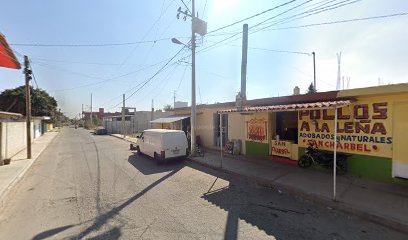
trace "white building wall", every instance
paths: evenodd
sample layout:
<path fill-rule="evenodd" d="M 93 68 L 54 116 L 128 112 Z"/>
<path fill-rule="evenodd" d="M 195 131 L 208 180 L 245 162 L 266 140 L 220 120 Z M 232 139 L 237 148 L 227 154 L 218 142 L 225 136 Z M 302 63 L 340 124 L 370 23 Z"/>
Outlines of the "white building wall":
<path fill-rule="evenodd" d="M 150 121 L 163 117 L 169 116 L 174 114 L 174 112 L 154 112 L 152 120 L 150 111 L 137 111 L 136 116 L 131 116 L 131 121 L 125 121 L 125 134 L 131 134 L 143 131 L 147 129 L 151 128 Z M 104 119 L 103 125 L 107 130 L 109 134 L 122 134 L 122 124 L 121 117 L 119 116 L 111 119 L 110 120 Z"/>
<path fill-rule="evenodd" d="M 0 159 L 5 159 L 10 158 L 19 152 L 26 148 L 26 122 L 0 122 L 1 133 L 0 138 Z M 33 123 L 31 125 L 33 128 Z"/>

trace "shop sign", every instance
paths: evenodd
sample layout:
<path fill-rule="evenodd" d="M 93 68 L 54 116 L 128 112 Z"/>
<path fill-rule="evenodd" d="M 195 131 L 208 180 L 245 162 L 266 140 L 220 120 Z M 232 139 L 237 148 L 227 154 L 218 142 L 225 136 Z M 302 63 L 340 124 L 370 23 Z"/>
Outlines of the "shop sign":
<path fill-rule="evenodd" d="M 292 145 L 292 143 L 288 141 L 286 141 L 272 140 L 272 155 L 275 155 L 290 158 L 292 157 L 291 151 Z"/>
<path fill-rule="evenodd" d="M 373 103 L 366 103 L 356 104 L 341 108 L 337 111 L 338 116 L 337 129 L 337 150 L 341 152 L 370 155 L 385 157 L 392 157 L 392 144 L 391 123 L 389 117 L 388 102 L 375 102 Z M 319 148 L 329 150 L 334 149 L 334 109 L 324 109 L 322 110 L 307 110 L 299 111 L 298 115 L 299 119 L 299 147 L 307 147 L 308 143 L 314 142 Z"/>
<path fill-rule="evenodd" d="M 248 121 L 247 122 L 247 140 L 252 141 L 260 142 L 264 142 L 267 141 L 267 120 L 264 118 L 256 119 L 258 118 L 253 118 Z"/>

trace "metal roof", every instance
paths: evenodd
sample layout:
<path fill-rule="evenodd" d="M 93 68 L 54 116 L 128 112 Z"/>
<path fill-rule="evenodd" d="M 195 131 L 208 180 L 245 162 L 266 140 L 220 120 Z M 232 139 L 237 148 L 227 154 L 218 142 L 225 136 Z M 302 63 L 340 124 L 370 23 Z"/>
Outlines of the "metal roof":
<path fill-rule="evenodd" d="M 340 101 L 330 101 L 322 102 L 302 103 L 298 103 L 282 105 L 263 106 L 255 107 L 246 107 L 241 111 L 240 112 L 237 108 L 222 110 L 218 111 L 218 113 L 222 113 L 243 112 L 272 112 L 287 111 L 304 110 L 323 109 L 339 107 L 345 106 L 350 104 L 352 100 L 342 100 Z"/>
<path fill-rule="evenodd" d="M 174 115 L 172 116 L 165 117 L 163 118 L 159 118 L 149 122 L 153 123 L 170 123 L 185 119 L 190 117 L 190 115 Z"/>
<path fill-rule="evenodd" d="M 0 119 L 18 119 L 23 117 L 23 115 L 18 113 L 8 112 L 0 111 Z"/>

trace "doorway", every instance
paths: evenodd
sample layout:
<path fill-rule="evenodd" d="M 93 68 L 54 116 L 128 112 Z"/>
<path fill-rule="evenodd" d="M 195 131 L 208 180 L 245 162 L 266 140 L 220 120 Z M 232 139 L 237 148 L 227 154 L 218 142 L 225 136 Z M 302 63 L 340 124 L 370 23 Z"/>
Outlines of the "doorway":
<path fill-rule="evenodd" d="M 214 123 L 213 127 L 214 131 L 213 138 L 213 145 L 217 147 L 221 146 L 220 145 L 220 115 L 216 113 L 214 114 L 213 115 L 213 123 Z M 225 145 L 228 139 L 228 114 L 222 114 L 222 118 L 223 140 L 223 145 Z"/>

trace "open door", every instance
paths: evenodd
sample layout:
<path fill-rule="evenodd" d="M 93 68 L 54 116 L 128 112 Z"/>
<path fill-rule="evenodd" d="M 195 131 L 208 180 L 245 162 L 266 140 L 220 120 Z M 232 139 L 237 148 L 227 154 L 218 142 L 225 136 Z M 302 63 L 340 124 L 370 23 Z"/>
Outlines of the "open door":
<path fill-rule="evenodd" d="M 393 113 L 393 158 L 392 173 L 393 177 L 408 178 L 408 146 L 407 148 L 408 140 L 408 101 L 403 103 L 395 103 Z"/>

